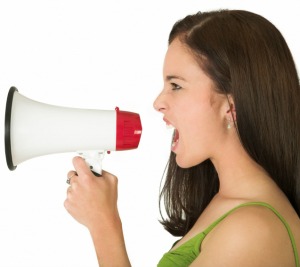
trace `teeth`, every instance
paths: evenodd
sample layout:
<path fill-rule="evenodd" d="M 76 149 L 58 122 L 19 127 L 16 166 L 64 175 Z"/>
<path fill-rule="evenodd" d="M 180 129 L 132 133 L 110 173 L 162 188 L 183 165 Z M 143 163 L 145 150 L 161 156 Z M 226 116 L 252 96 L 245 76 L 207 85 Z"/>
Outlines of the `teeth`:
<path fill-rule="evenodd" d="M 175 127 L 174 126 L 170 124 L 166 124 L 166 128 L 169 129 L 175 129 Z"/>
<path fill-rule="evenodd" d="M 172 147 L 173 147 L 177 144 L 179 140 L 174 141 L 172 143 Z"/>

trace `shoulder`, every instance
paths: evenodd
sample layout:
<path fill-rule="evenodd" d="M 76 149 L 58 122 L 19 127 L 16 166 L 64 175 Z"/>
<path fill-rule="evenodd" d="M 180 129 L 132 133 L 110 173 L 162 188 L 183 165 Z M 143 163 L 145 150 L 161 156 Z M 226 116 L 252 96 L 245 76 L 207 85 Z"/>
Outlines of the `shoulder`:
<path fill-rule="evenodd" d="M 237 209 L 231 213 L 208 234 L 202 245 L 200 255 L 192 266 L 219 266 L 219 265 L 232 267 L 239 266 L 249 267 L 288 266 L 289 263 L 293 264 L 293 253 L 289 237 L 285 227 L 279 218 L 275 215 L 273 211 L 266 207 L 260 206 L 245 206 Z M 202 264 L 197 265 L 197 262 Z"/>

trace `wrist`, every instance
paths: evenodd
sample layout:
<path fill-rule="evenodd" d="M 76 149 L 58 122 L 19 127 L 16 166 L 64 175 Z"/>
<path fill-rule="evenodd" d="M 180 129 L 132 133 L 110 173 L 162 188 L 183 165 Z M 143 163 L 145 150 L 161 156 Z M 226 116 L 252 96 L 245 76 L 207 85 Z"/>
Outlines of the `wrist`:
<path fill-rule="evenodd" d="M 100 266 L 115 267 L 131 267 L 128 257 L 126 249 L 121 220 L 119 216 L 115 216 L 103 218 L 103 221 L 95 225 L 89 229 L 95 248 L 98 260 Z"/>
<path fill-rule="evenodd" d="M 103 236 L 111 232 L 122 232 L 122 223 L 119 215 L 117 211 L 116 213 L 103 216 L 97 216 L 97 218 L 96 219 L 91 221 L 87 228 L 88 228 L 89 231 L 92 237 L 95 235 L 96 236 Z"/>

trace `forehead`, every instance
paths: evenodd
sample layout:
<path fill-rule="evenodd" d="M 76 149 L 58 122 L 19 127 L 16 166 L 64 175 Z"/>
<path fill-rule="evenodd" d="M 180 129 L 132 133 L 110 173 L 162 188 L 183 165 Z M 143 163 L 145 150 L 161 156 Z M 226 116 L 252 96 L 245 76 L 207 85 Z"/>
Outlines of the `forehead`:
<path fill-rule="evenodd" d="M 165 57 L 165 61 L 173 60 L 175 58 L 180 58 L 180 60 L 184 60 L 182 59 L 189 60 L 193 60 L 192 56 L 189 52 L 187 46 L 186 46 L 177 38 L 175 39 L 174 39 L 168 47 Z"/>
<path fill-rule="evenodd" d="M 196 60 L 192 54 L 184 44 L 177 38 L 173 40 L 173 41 L 169 46 L 165 56 L 164 65 L 163 67 L 164 77 L 171 76 L 173 75 L 182 77 L 186 79 L 192 79 L 198 77 L 199 79 L 199 75 L 205 75 L 203 71 Z"/>

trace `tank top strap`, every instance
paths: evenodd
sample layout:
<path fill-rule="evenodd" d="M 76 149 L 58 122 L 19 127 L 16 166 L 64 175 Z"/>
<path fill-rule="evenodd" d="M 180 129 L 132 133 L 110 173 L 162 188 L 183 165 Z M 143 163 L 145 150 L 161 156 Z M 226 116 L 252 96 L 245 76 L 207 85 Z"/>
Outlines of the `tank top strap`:
<path fill-rule="evenodd" d="M 248 202 L 237 206 L 227 212 L 215 221 L 208 227 L 202 232 L 206 235 L 215 227 L 229 215 L 236 210 L 242 207 L 251 206 L 262 206 L 267 208 L 271 210 L 281 221 L 284 225 L 288 233 L 292 246 L 295 258 L 296 267 L 300 267 L 300 265 L 298 253 L 295 240 L 293 234 L 289 225 L 285 219 L 283 217 L 275 208 L 268 204 L 264 202 Z"/>

